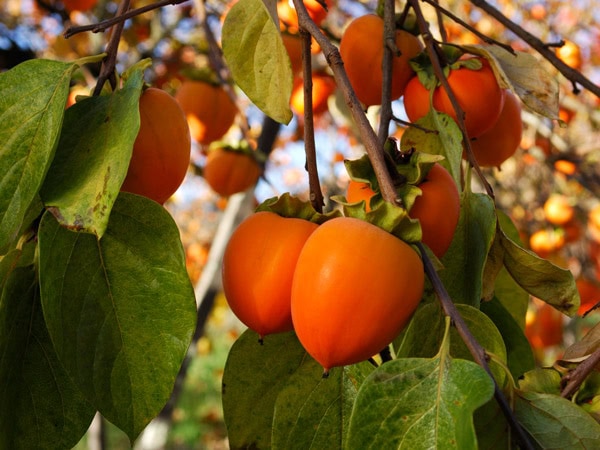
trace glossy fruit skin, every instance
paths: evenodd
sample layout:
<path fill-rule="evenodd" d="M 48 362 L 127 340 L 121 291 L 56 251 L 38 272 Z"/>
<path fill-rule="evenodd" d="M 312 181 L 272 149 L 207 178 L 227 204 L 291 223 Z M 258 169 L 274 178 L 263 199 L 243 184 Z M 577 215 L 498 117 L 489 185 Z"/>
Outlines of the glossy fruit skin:
<path fill-rule="evenodd" d="M 351 217 L 339 217 L 330 220 L 319 226 L 307 240 L 298 258 L 292 286 L 291 306 L 294 328 L 300 341 L 309 354 L 322 365 L 326 371 L 333 367 L 352 364 L 366 360 L 386 347 L 400 332 L 408 322 L 421 299 L 424 283 L 423 265 L 417 253 L 407 244 L 372 224 Z"/>
<path fill-rule="evenodd" d="M 409 213 L 410 217 L 419 219 L 422 230 L 422 240 L 438 258 L 442 257 L 451 245 L 458 224 L 460 213 L 460 196 L 456 184 L 447 170 L 437 163 L 432 166 L 425 179 L 418 187 L 422 190 L 422 195 L 417 197 Z"/>
<path fill-rule="evenodd" d="M 217 193 L 223 197 L 228 197 L 236 193 L 245 191 L 256 184 L 262 172 L 261 166 L 258 163 L 251 155 L 236 151 L 231 151 L 221 148 L 217 148 L 209 151 L 203 173 L 203 177 L 212 189 Z"/>
<path fill-rule="evenodd" d="M 498 167 L 505 161 L 513 155 L 519 147 L 522 137 L 522 126 L 521 111 L 522 113 L 521 103 L 517 96 L 510 91 L 506 89 L 504 104 L 500 115 L 492 128 L 471 142 L 471 147 L 478 164 L 482 167 Z"/>
<path fill-rule="evenodd" d="M 313 73 L 312 80 L 312 93 L 313 115 L 320 115 L 328 110 L 328 97 L 333 94 L 336 88 L 336 84 L 333 77 L 324 73 Z M 290 103 L 291 108 L 297 115 L 302 117 L 304 114 L 304 93 L 303 78 L 297 77 L 294 82 Z"/>
<path fill-rule="evenodd" d="M 180 104 L 187 118 L 192 138 L 200 144 L 207 145 L 221 138 L 233 124 L 238 111 L 235 105 L 223 88 L 203 81 L 184 80 L 176 93 L 175 97 Z"/>
<path fill-rule="evenodd" d="M 578 278 L 576 281 L 576 285 L 579 293 L 581 302 L 578 311 L 578 315 L 582 315 L 586 313 L 589 309 L 593 308 L 600 300 L 600 286 L 596 283 L 589 280 L 585 278 Z"/>
<path fill-rule="evenodd" d="M 70 12 L 75 11 L 85 12 L 90 10 L 97 4 L 98 0 L 61 0 L 66 10 Z"/>
<path fill-rule="evenodd" d="M 271 334 L 293 330 L 291 315 L 291 295 L 292 281 L 299 254 L 309 236 L 317 229 L 318 225 L 305 220 L 293 218 L 284 218 L 274 213 L 265 211 L 255 213 L 244 220 L 233 233 L 224 252 L 222 270 L 223 289 L 229 305 L 234 313 L 243 323 L 262 337 Z"/>
<path fill-rule="evenodd" d="M 282 33 L 281 35 L 284 46 L 287 52 L 290 59 L 291 66 L 292 72 L 294 75 L 302 71 L 302 44 L 301 39 L 298 35 L 286 33 Z"/>
<path fill-rule="evenodd" d="M 381 97 L 383 81 L 382 70 L 382 63 L 384 50 L 383 43 L 383 33 L 384 25 L 382 17 L 372 14 L 368 14 L 354 19 L 345 30 L 342 36 L 339 50 L 349 79 L 359 101 L 366 106 L 377 105 L 381 104 Z M 405 87 L 414 74 L 409 64 L 409 60 L 417 55 L 423 48 L 421 43 L 417 37 L 403 30 L 397 30 L 395 40 L 397 46 L 401 54 L 393 58 L 391 97 L 393 101 L 403 95 Z"/>
<path fill-rule="evenodd" d="M 476 138 L 492 128 L 498 119 L 504 104 L 505 90 L 501 89 L 487 60 L 478 57 L 483 66 L 478 70 L 473 70 L 463 66 L 450 71 L 448 82 L 458 102 L 465 114 L 464 118 L 466 130 L 470 138 Z M 428 92 L 423 86 L 419 89 L 412 86 L 410 92 L 406 92 L 404 98 L 406 112 L 410 121 L 415 122 L 426 114 L 429 110 L 429 94 L 423 99 L 423 91 Z M 437 86 L 433 96 L 433 103 L 436 110 L 449 115 L 456 121 L 457 117 L 447 93 L 442 87 Z M 414 83 L 420 83 L 417 77 L 416 81 L 410 80 Z"/>
<path fill-rule="evenodd" d="M 297 30 L 299 26 L 298 21 L 298 17 L 294 6 L 291 0 L 279 0 L 277 3 L 277 10 L 279 18 L 284 24 L 285 26 L 295 30 Z M 320 26 L 327 16 L 328 12 L 315 0 L 304 0 L 304 4 L 311 19 L 319 26 Z M 330 7 L 334 2 L 331 0 L 325 0 L 325 3 Z"/>
<path fill-rule="evenodd" d="M 422 190 L 422 194 L 418 196 L 409 212 L 409 216 L 414 219 L 419 219 L 422 231 L 422 242 L 426 244 L 439 259 L 446 253 L 451 244 L 458 222 L 460 214 L 460 196 L 455 183 L 448 171 L 442 166 L 436 163 L 431 168 L 425 179 L 418 187 Z M 348 202 L 353 203 L 365 200 L 367 213 L 371 209 L 369 203 L 370 198 L 374 195 L 374 191 L 365 183 L 350 180 L 346 194 Z"/>
<path fill-rule="evenodd" d="M 430 93 L 423 85 L 417 76 L 413 76 L 408 82 L 404 92 L 404 104 L 406 115 L 411 122 L 415 122 L 419 119 L 427 115 L 430 109 Z M 433 100 L 434 108 L 439 111 L 440 110 L 439 93 L 439 89 L 435 89 L 433 95 Z"/>
<path fill-rule="evenodd" d="M 184 113 L 175 99 L 165 91 L 155 88 L 149 88 L 144 91 L 139 100 L 140 120 L 140 128 L 135 141 L 128 171 L 121 190 L 142 195 L 162 204 L 177 190 L 183 181 L 189 166 L 191 150 L 191 142 L 189 129 Z"/>

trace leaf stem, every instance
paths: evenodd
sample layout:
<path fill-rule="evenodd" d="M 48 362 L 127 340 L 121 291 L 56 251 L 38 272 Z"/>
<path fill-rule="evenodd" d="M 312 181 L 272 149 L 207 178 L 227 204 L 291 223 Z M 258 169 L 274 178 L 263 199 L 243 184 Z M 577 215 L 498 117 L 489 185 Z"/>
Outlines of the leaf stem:
<path fill-rule="evenodd" d="M 421 253 L 426 274 L 431 282 L 435 292 L 440 302 L 445 314 L 451 318 L 454 325 L 466 346 L 476 362 L 488 373 L 494 384 L 494 396 L 499 406 L 520 443 L 523 449 L 534 449 L 528 436 L 516 418 L 508 401 L 493 376 L 489 367 L 485 350 L 474 337 L 453 302 L 445 288 L 426 252 L 423 244 L 419 242 L 417 245 Z"/>

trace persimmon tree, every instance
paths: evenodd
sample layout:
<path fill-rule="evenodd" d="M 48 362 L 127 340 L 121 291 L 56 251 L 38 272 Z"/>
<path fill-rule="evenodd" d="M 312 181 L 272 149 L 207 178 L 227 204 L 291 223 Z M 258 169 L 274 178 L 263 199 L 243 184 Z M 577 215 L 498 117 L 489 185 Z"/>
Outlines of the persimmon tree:
<path fill-rule="evenodd" d="M 223 410 L 230 448 L 505 448 L 591 448 L 600 445 L 598 324 L 546 368 L 536 364 L 546 343 L 525 322 L 530 298 L 561 317 L 581 315 L 580 279 L 550 251 L 543 255 L 523 240 L 523 218 L 504 202 L 502 178 L 486 166 L 504 164 L 528 138 L 522 126 L 567 119 L 559 77 L 599 98 L 600 88 L 551 47 L 483 0 L 464 2 L 464 16 L 431 0 L 362 2 L 239 0 L 212 12 L 220 16 L 219 33 L 214 33 L 205 1 L 195 0 L 192 10 L 204 35 L 209 76 L 188 66 L 174 86 L 202 86 L 203 92 L 218 91 L 221 100 L 194 107 L 208 96 L 184 98 L 189 127 L 199 129 L 194 145 L 210 158 L 218 151 L 252 162 L 247 179 L 270 178 L 268 160 L 281 127 L 297 117 L 306 151 L 307 199 L 288 193 L 263 201 L 226 251 L 227 239 L 210 250 L 216 268 L 225 253 L 225 289 L 248 328 L 232 346 L 223 373 Z M 187 349 L 204 326 L 197 310 L 206 291 L 191 285 L 178 226 L 164 205 L 122 189 L 140 129 L 140 99 L 148 84 L 161 80 L 148 59 L 117 65 L 120 44 L 127 41 L 126 19 L 138 24 L 145 13 L 185 1 L 164 0 L 138 7 L 122 0 L 114 17 L 65 30 L 68 38 L 111 29 L 103 53 L 62 61 L 42 58 L 26 61 L 0 74 L 0 251 L 0 448 L 71 448 L 83 437 L 96 411 L 126 433 L 132 443 L 165 406 L 177 382 L 185 373 Z M 364 150 L 363 157 L 343 161 L 348 178 L 370 193 L 355 200 L 343 190 L 332 196 L 322 185 L 315 128 L 323 107 L 312 81 L 324 75 L 335 83 L 343 117 Z M 345 24 L 368 13 L 378 25 L 378 64 L 347 72 L 339 47 Z M 551 160 L 553 172 L 572 177 L 578 169 L 593 207 L 594 181 L 586 178 L 580 156 L 565 152 Z M 513 33 L 528 49 L 471 26 L 472 9 Z M 82 71 L 95 82 L 91 91 L 67 108 L 71 84 Z M 486 132 L 509 136 L 501 158 L 484 158 Z M 412 122 L 401 118 L 397 97 L 414 89 L 421 97 L 405 107 L 419 109 Z M 354 90 L 374 78 L 381 93 L 362 105 Z M 398 34 L 408 36 L 415 56 L 399 65 Z M 556 233 L 564 234 L 577 215 L 570 211 L 569 218 L 559 222 L 545 212 Z M 302 67 L 286 45 L 290 35 L 301 42 Z M 429 239 L 432 224 L 448 240 L 440 251 Z M 428 191 L 441 170 L 453 189 Z M 303 108 L 291 108 L 292 91 L 303 84 Z M 231 127 L 235 116 L 236 145 L 217 142 Z M 439 198 L 436 207 L 417 213 L 420 198 Z M 303 224 L 301 240 L 289 234 L 286 223 Z M 597 216 L 589 214 L 591 241 L 596 242 Z M 394 70 L 401 70 L 402 89 L 393 91 Z M 457 26 L 480 41 L 461 42 Z M 229 186 L 233 168 L 213 182 Z M 56 2 L 41 2 L 47 8 L 68 15 Z M 258 126 L 249 121 L 252 111 L 264 118 Z M 487 150 L 496 152 L 501 144 L 493 136 Z M 486 116 L 484 131 L 469 124 Z M 228 122 L 201 126 L 223 114 Z M 294 245 L 293 257 L 282 248 L 289 239 Z M 262 308 L 261 294 L 277 307 Z M 266 244 L 278 258 L 260 254 Z M 327 9 L 344 12 L 329 20 Z M 246 302 L 244 292 L 259 285 Z"/>

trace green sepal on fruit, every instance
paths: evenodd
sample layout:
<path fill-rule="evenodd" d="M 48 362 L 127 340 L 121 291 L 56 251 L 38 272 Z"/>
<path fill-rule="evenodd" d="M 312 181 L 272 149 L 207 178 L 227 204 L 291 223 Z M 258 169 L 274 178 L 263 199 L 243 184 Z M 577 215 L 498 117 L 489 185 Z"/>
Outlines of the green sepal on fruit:
<path fill-rule="evenodd" d="M 383 200 L 375 173 L 367 154 L 356 160 L 346 160 L 344 163 L 351 180 L 361 183 L 366 183 L 375 194 L 368 200 L 363 200 L 356 202 L 349 201 L 347 197 L 341 196 L 335 196 L 331 199 L 342 205 L 345 215 L 367 221 L 387 231 L 408 243 L 415 243 L 421 241 L 422 237 L 421 228 L 417 219 L 410 219 L 409 213 L 417 197 L 421 195 L 422 191 L 418 186 L 426 177 L 429 171 L 435 163 L 442 160 L 444 156 L 412 151 L 401 155 L 397 150 L 396 142 L 390 140 L 384 148 L 390 161 L 394 161 L 394 165 L 397 176 L 397 198 L 401 201 L 401 205 L 395 205 Z"/>
<path fill-rule="evenodd" d="M 255 208 L 255 212 L 264 211 L 272 212 L 286 218 L 297 218 L 306 220 L 319 225 L 331 219 L 342 215 L 340 211 L 336 210 L 326 213 L 317 212 L 310 202 L 302 200 L 288 193 L 285 193 L 280 196 L 267 199 Z"/>

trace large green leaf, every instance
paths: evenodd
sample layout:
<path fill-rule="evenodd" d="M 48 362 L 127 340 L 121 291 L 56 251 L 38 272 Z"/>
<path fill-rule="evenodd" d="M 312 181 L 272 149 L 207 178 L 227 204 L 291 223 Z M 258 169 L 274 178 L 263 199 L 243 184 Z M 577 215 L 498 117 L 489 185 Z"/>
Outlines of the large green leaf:
<path fill-rule="evenodd" d="M 2 267 L 4 281 L 0 301 L 0 450 L 34 449 L 63 449 L 73 447 L 87 430 L 96 410 L 88 403 L 60 364 L 49 337 L 43 317 L 39 295 L 39 287 L 34 265 L 21 266 L 19 259 L 23 258 L 19 251 L 15 251 L 1 261 L 9 260 L 13 269 Z"/>
<path fill-rule="evenodd" d="M 333 370 L 327 378 L 322 378 L 322 367 L 309 357 L 290 377 L 276 399 L 272 429 L 273 427 L 272 444 L 273 448 L 288 449 L 341 449 L 349 423 L 350 414 L 359 387 L 373 368 L 370 363 L 362 363 Z"/>
<path fill-rule="evenodd" d="M 126 175 L 140 121 L 138 104 L 143 81 L 141 69 L 132 73 L 124 87 L 109 95 L 87 98 L 71 106 L 65 113 L 63 128 L 54 159 L 41 190 L 42 201 L 62 225 L 71 229 L 89 232 L 101 237 L 105 231 L 109 220 L 110 213 Z"/>
<path fill-rule="evenodd" d="M 580 299 L 573 275 L 569 270 L 560 268 L 549 261 L 541 258 L 532 252 L 524 249 L 514 242 L 504 232 L 498 230 L 504 252 L 504 265 L 514 280 L 528 293 L 550 304 L 558 310 L 571 317 L 576 314 L 580 304 Z"/>
<path fill-rule="evenodd" d="M 455 236 L 449 249 L 442 259 L 444 268 L 438 272 L 448 292 L 455 303 L 465 303 L 478 308 L 482 295 L 483 275 L 488 253 L 494 239 L 496 228 L 496 219 L 493 201 L 488 195 L 474 193 L 464 190 L 461 201 L 461 214 Z"/>
<path fill-rule="evenodd" d="M 598 449 L 600 444 L 600 425 L 584 410 L 570 401 L 557 395 L 542 393 L 517 391 L 515 398 L 515 415 L 524 428 L 534 439 L 540 448 L 568 450 L 575 449 Z"/>
<path fill-rule="evenodd" d="M 44 215 L 39 228 L 40 282 L 44 315 L 52 341 L 61 362 L 90 402 L 108 419 L 124 431 L 133 440 L 166 403 L 195 328 L 196 316 L 193 290 L 186 271 L 183 250 L 176 224 L 162 206 L 141 196 L 122 193 L 115 202 L 108 227 L 102 239 L 86 233 L 70 231 L 60 226 L 49 212 Z"/>
<path fill-rule="evenodd" d="M 258 334 L 248 329 L 238 339 L 231 348 L 225 367 L 223 378 L 223 390 L 222 394 L 224 417 L 228 432 L 229 445 L 233 449 L 251 448 L 262 449 L 271 447 L 271 436 L 275 404 L 280 391 L 286 386 L 290 377 L 310 358 L 293 333 L 283 333 L 266 336 L 261 346 Z M 336 372 L 332 370 L 332 375 Z"/>
<path fill-rule="evenodd" d="M 438 353 L 445 334 L 445 317 L 438 303 L 430 303 L 418 309 L 405 332 L 397 351 L 397 357 L 409 357 L 430 358 Z M 479 310 L 468 305 L 458 304 L 457 309 L 474 337 L 486 351 L 496 356 L 503 365 L 507 363 L 507 353 L 503 338 L 491 319 Z M 455 328 L 451 326 L 450 333 L 449 353 L 452 357 L 470 360 L 474 360 L 470 352 Z M 490 360 L 491 371 L 501 386 L 505 378 L 504 369 Z"/>
<path fill-rule="evenodd" d="M 0 252 L 4 252 L 8 244 L 16 238 L 27 210 L 37 194 L 54 154 L 60 131 L 72 73 L 78 66 L 74 63 L 69 63 L 45 60 L 29 60 L 0 75 L 0 155 Z"/>
<path fill-rule="evenodd" d="M 290 60 L 281 38 L 278 26 L 262 0 L 240 0 L 232 6 L 225 19 L 222 32 L 222 45 L 224 55 L 236 83 L 255 105 L 274 120 L 286 124 L 291 120 L 292 114 L 289 104 L 292 88 L 293 77 Z"/>
<path fill-rule="evenodd" d="M 472 413 L 492 397 L 494 389 L 493 382 L 483 369 L 473 362 L 451 358 L 446 348 L 432 359 L 411 358 L 398 359 L 384 364 L 371 373 L 360 387 L 351 418 L 346 449 L 378 449 L 387 448 L 416 450 L 421 449 L 473 449 L 477 446 Z"/>

